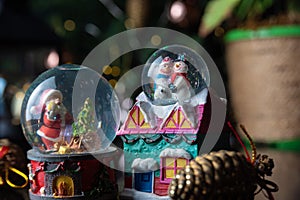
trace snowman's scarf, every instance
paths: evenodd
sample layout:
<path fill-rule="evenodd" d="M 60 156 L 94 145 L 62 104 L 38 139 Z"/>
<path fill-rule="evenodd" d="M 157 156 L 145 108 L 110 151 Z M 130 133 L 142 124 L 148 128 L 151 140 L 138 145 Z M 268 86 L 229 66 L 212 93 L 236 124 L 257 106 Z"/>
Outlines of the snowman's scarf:
<path fill-rule="evenodd" d="M 183 77 L 185 81 L 186 81 L 189 86 L 190 84 L 190 83 L 187 77 L 187 73 L 175 73 L 171 75 L 171 83 L 175 83 L 174 82 L 177 76 L 179 76 Z"/>

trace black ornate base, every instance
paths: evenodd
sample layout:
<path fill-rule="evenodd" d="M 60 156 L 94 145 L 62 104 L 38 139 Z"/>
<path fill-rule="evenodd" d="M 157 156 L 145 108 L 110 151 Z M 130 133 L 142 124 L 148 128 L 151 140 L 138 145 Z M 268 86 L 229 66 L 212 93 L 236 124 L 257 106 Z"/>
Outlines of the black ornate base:
<path fill-rule="evenodd" d="M 115 148 L 110 148 L 102 152 L 95 152 L 93 155 L 88 153 L 63 155 L 59 154 L 42 154 L 35 150 L 29 150 L 27 156 L 30 161 L 29 168 L 30 186 L 29 195 L 31 200 L 40 200 L 57 199 L 76 200 L 113 199 L 117 199 L 118 194 L 117 187 L 118 189 L 115 171 L 101 162 L 101 158 L 105 158 L 109 162 L 113 157 L 116 150 Z"/>
<path fill-rule="evenodd" d="M 106 194 L 104 194 L 100 196 L 92 196 L 88 197 L 83 195 L 78 195 L 70 197 L 62 197 L 44 196 L 33 194 L 29 189 L 29 196 L 31 200 L 115 200 L 119 199 L 118 196 L 118 192 L 114 193 Z"/>
<path fill-rule="evenodd" d="M 42 195 L 44 196 L 33 194 L 29 189 L 29 196 L 31 200 L 84 200 L 86 199 L 84 195 L 82 194 L 83 195 L 78 195 L 70 197 L 57 197 L 59 196 L 54 197 L 51 195 L 52 196 Z"/>

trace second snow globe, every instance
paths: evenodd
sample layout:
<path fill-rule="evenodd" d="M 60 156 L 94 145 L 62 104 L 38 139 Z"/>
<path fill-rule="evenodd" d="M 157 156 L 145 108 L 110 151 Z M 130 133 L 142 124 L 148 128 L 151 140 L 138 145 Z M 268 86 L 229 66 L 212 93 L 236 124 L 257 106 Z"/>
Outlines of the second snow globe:
<path fill-rule="evenodd" d="M 119 125 L 119 115 L 120 111 L 117 97 L 108 82 L 92 69 L 80 66 L 68 64 L 56 67 L 47 71 L 39 76 L 32 84 L 26 93 L 25 98 L 23 102 L 21 118 L 24 132 L 29 143 L 36 149 L 44 153 L 60 153 L 58 154 L 92 152 L 107 148 L 111 143 L 115 137 L 115 133 Z"/>
<path fill-rule="evenodd" d="M 27 91 L 22 105 L 21 122 L 26 139 L 31 144 L 33 148 L 27 152 L 27 156 L 30 161 L 28 165 L 29 171 L 30 188 L 29 193 L 31 199 L 64 199 L 68 198 L 73 199 L 116 199 L 118 194 L 118 189 L 115 171 L 111 167 L 115 161 L 117 149 L 111 146 L 119 126 L 119 118 L 120 112 L 118 99 L 109 83 L 95 71 L 89 68 L 76 65 L 68 64 L 53 68 L 41 74 L 31 85 Z"/>

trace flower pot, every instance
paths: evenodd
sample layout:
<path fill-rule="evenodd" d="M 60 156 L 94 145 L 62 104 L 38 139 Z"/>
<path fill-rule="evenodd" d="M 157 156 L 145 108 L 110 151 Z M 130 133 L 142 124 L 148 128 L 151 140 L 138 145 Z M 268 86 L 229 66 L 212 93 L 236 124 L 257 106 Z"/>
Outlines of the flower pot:
<path fill-rule="evenodd" d="M 277 141 L 284 139 L 292 139 L 300 137 L 300 64 L 299 60 L 300 54 L 300 26 L 292 25 L 288 26 L 275 26 L 253 30 L 234 30 L 228 33 L 225 38 L 226 42 L 226 56 L 228 72 L 229 87 L 230 97 L 234 114 L 237 121 L 245 125 L 255 140 L 264 142 Z"/>

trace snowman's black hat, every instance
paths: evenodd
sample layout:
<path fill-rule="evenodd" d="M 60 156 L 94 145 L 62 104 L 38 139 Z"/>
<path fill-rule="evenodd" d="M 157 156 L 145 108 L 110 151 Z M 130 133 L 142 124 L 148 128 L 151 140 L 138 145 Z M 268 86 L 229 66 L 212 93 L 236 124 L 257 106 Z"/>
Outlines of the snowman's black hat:
<path fill-rule="evenodd" d="M 184 54 L 178 54 L 177 58 L 173 61 L 175 62 L 182 61 L 183 62 L 188 66 L 192 65 L 191 64 L 187 59 L 186 57 L 188 57 Z"/>

